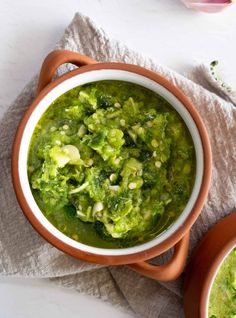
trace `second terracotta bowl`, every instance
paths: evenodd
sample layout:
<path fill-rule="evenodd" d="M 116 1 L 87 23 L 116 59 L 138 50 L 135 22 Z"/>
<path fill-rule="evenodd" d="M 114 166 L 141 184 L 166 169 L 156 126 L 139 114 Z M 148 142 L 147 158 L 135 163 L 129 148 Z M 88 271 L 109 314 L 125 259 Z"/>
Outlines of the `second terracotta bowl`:
<path fill-rule="evenodd" d="M 208 307 L 211 289 L 217 273 L 221 265 L 228 255 L 236 245 L 236 212 L 234 212 L 225 218 L 213 227 L 206 235 L 200 243 L 192 257 L 187 269 L 184 290 L 184 306 L 186 318 L 208 318 Z M 229 317 L 221 317 L 225 318 Z"/>
<path fill-rule="evenodd" d="M 43 63 L 39 80 L 38 91 L 38 96 L 29 107 L 18 128 L 13 146 L 12 161 L 12 173 L 15 192 L 22 209 L 28 219 L 36 230 L 47 240 L 56 247 L 73 256 L 88 261 L 103 264 L 129 264 L 135 270 L 152 278 L 162 280 L 173 280 L 183 271 L 188 250 L 189 238 L 189 231 L 201 211 L 208 192 L 211 174 L 211 151 L 208 136 L 203 123 L 194 106 L 186 96 L 175 86 L 160 75 L 139 66 L 120 63 L 99 63 L 87 57 L 74 52 L 59 50 L 50 53 Z M 138 84 L 149 89 L 162 96 L 175 108 L 185 122 L 193 139 L 196 156 L 196 177 L 194 187 L 190 198 L 184 210 L 176 222 L 160 235 L 150 241 L 140 245 L 128 248 L 112 249 L 95 248 L 72 240 L 54 227 L 45 217 L 38 207 L 32 195 L 27 174 L 27 157 L 30 141 L 35 127 L 41 116 L 55 99 L 74 87 L 99 80 L 120 80 Z M 145 261 L 161 254 L 175 245 L 175 251 L 171 260 L 163 266 L 155 266 Z M 80 67 L 52 81 L 54 75 L 57 68 L 63 63 L 72 63 Z"/>

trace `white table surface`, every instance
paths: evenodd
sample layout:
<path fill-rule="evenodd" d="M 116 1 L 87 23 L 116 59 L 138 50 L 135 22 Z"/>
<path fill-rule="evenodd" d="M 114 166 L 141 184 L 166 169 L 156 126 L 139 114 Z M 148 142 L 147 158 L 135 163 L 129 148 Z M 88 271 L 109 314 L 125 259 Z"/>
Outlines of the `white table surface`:
<path fill-rule="evenodd" d="M 91 17 L 113 37 L 124 42 L 134 49 L 183 74 L 189 71 L 196 61 L 211 61 L 217 59 L 222 63 L 221 71 L 231 84 L 236 85 L 236 5 L 221 13 L 212 15 L 197 13 L 186 9 L 179 0 L 34 0 L 0 0 L 0 105 L 1 115 L 34 74 L 38 71 L 41 63 L 47 53 L 61 37 L 64 29 L 71 20 L 75 12 L 79 11 Z M 110 306 L 88 296 L 81 295 L 72 290 L 68 290 L 58 287 L 47 281 L 5 278 L 0 278 L 0 318 L 21 318 L 55 317 L 59 318 L 90 317 L 131 317 Z"/>

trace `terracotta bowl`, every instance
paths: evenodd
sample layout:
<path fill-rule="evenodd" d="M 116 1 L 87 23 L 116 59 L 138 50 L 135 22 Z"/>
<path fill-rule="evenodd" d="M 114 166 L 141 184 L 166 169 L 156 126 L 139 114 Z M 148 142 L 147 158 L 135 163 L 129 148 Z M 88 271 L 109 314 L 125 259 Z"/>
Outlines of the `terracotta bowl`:
<path fill-rule="evenodd" d="M 208 306 L 210 293 L 214 280 L 219 269 L 224 260 L 236 245 L 236 212 L 234 212 L 222 220 L 211 229 L 203 239 L 197 248 L 188 266 L 186 276 L 184 288 L 184 302 L 185 318 L 208 318 Z"/>
<path fill-rule="evenodd" d="M 137 271 L 155 279 L 164 280 L 175 279 L 183 270 L 188 250 L 189 236 L 189 231 L 201 211 L 208 192 L 211 174 L 211 152 L 210 145 L 206 130 L 202 121 L 194 106 L 186 96 L 175 86 L 160 75 L 139 66 L 120 63 L 99 63 L 87 57 L 74 52 L 59 50 L 50 53 L 43 63 L 39 79 L 38 90 L 38 95 L 26 112 L 18 128 L 13 146 L 12 159 L 12 173 L 15 192 L 21 208 L 32 225 L 42 236 L 57 248 L 75 257 L 91 262 L 103 264 L 128 264 Z M 38 207 L 31 192 L 27 174 L 27 157 L 30 140 L 36 125 L 41 116 L 55 99 L 67 91 L 77 86 L 99 80 L 122 80 L 138 84 L 151 90 L 163 96 L 179 113 L 185 122 L 193 139 L 196 155 L 196 179 L 190 199 L 180 217 L 164 232 L 149 242 L 129 248 L 111 249 L 96 248 L 74 241 L 59 231 L 48 221 Z M 175 251 L 171 260 L 163 266 L 154 266 L 144 261 L 161 254 L 175 245 Z M 54 75 L 57 68 L 64 63 L 72 63 L 80 67 L 52 81 Z"/>

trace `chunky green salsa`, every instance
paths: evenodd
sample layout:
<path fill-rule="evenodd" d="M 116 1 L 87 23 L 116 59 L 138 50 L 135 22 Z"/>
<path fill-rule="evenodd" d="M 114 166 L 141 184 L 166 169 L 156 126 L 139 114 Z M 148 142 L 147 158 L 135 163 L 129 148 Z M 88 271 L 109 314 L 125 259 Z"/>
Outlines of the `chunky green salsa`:
<path fill-rule="evenodd" d="M 236 318 L 236 247 L 231 252 L 226 258 L 219 270 L 214 281 L 210 294 L 210 298 L 208 312 L 208 318 Z"/>
<path fill-rule="evenodd" d="M 54 226 L 73 239 L 91 246 L 114 248 L 133 246 L 152 239 L 165 230 L 178 218 L 190 197 L 195 178 L 195 153 L 193 143 L 187 128 L 178 113 L 162 97 L 147 89 L 135 84 L 119 81 L 99 81 L 74 88 L 61 96 L 49 107 L 38 123 L 33 134 L 28 156 L 28 176 L 34 197 L 39 207 Z"/>

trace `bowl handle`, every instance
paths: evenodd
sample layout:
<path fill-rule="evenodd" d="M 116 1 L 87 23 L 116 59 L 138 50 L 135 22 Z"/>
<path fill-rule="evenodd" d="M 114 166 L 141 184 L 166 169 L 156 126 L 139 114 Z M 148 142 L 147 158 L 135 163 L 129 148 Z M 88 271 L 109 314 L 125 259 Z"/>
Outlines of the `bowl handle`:
<path fill-rule="evenodd" d="M 51 82 L 54 75 L 56 71 L 59 66 L 65 63 L 71 63 L 77 66 L 82 66 L 90 64 L 94 64 L 98 62 L 84 55 L 79 54 L 79 53 L 67 50 L 55 50 L 48 54 L 43 63 L 41 69 L 38 82 L 37 93 L 38 93 Z"/>
<path fill-rule="evenodd" d="M 188 252 L 189 242 L 190 236 L 189 231 L 175 246 L 173 255 L 170 261 L 163 265 L 152 265 L 145 261 L 128 265 L 133 269 L 141 274 L 153 279 L 163 281 L 168 281 L 175 280 L 183 272 L 185 265 Z"/>

